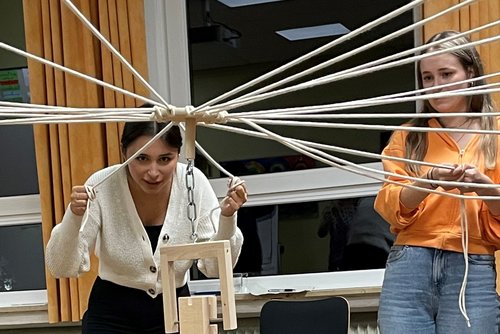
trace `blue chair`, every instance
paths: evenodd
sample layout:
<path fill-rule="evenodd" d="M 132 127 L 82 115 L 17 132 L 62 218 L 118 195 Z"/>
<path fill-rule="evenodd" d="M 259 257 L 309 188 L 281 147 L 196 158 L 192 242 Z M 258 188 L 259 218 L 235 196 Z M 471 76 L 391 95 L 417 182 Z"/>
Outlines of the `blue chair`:
<path fill-rule="evenodd" d="M 350 310 L 348 301 L 345 298 L 336 296 L 323 299 L 305 300 L 271 300 L 265 303 L 261 310 L 260 319 L 260 334 L 348 334 L 350 323 Z"/>

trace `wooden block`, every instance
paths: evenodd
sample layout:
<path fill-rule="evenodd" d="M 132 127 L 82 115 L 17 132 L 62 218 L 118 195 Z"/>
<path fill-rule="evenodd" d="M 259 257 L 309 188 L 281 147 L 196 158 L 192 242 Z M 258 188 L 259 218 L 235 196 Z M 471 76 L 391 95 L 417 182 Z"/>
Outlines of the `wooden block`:
<path fill-rule="evenodd" d="M 193 296 L 191 297 L 183 297 L 179 298 L 179 318 L 180 332 L 183 334 L 212 334 L 215 327 L 215 333 L 217 333 L 217 325 L 210 325 L 210 319 L 215 319 L 217 316 L 217 300 L 215 296 Z"/>

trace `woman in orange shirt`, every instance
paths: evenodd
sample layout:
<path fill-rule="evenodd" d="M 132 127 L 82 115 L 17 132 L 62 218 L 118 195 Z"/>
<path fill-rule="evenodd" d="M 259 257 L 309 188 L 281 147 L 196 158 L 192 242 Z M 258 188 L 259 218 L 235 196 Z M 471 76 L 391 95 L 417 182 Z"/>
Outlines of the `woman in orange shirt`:
<path fill-rule="evenodd" d="M 458 186 L 439 184 L 439 180 L 481 184 L 500 184 L 498 141 L 496 133 L 483 135 L 463 132 L 425 132 L 395 131 L 383 155 L 427 162 L 427 166 L 383 159 L 384 169 L 391 174 L 377 196 L 374 209 L 389 223 L 396 239 L 388 258 L 380 301 L 378 318 L 381 334 L 420 333 L 456 334 L 463 333 L 497 333 L 497 320 L 500 316 L 499 302 L 495 288 L 496 275 L 494 253 L 500 246 L 500 201 L 462 199 L 418 189 L 423 188 L 458 195 L 500 196 L 500 189 L 493 187 Z M 421 88 L 457 83 L 446 87 L 437 87 L 427 93 L 436 93 L 483 85 L 483 79 L 462 82 L 484 75 L 480 58 L 474 47 L 466 46 L 461 49 L 433 55 L 421 59 L 418 64 L 418 81 Z M 497 118 L 483 115 L 494 110 L 491 97 L 486 94 L 466 96 L 450 96 L 425 100 L 422 113 L 474 113 L 471 117 L 455 116 L 413 119 L 408 125 L 418 127 L 498 130 Z M 455 31 L 446 31 L 433 36 L 427 43 L 444 40 L 428 47 L 425 53 L 444 50 L 471 42 L 468 38 L 457 36 Z M 404 178 L 404 176 L 433 180 L 426 182 Z M 467 225 L 468 237 L 464 238 L 463 221 Z"/>

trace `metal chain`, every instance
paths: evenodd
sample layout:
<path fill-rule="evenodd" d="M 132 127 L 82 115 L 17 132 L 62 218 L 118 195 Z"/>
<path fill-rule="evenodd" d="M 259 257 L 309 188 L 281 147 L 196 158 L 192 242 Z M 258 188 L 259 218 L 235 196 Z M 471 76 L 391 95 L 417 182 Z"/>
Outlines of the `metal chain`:
<path fill-rule="evenodd" d="M 191 238 L 195 243 L 198 237 L 195 226 L 195 222 L 197 215 L 196 204 L 194 198 L 194 189 L 195 185 L 194 176 L 194 160 L 188 160 L 187 166 L 186 177 L 185 177 L 188 199 L 187 212 L 187 216 L 191 224 L 192 229 L 192 233 Z"/>

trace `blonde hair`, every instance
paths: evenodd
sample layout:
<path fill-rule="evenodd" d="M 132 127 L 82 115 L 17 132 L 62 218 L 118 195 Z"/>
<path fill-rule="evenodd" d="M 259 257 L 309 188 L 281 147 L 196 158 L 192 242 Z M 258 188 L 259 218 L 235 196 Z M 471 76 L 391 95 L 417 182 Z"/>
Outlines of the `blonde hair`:
<path fill-rule="evenodd" d="M 473 77 L 483 76 L 484 72 L 481 60 L 477 51 L 473 46 L 448 52 L 457 57 L 465 70 L 471 72 Z M 427 151 L 428 143 L 428 134 L 425 132 L 409 132 L 406 138 L 406 146 L 405 157 L 414 160 L 422 161 Z M 497 156 L 498 139 L 496 134 L 487 134 L 481 136 L 479 147 L 480 148 L 476 153 L 476 159 L 483 158 L 486 170 L 495 168 Z M 494 111 L 493 100 L 489 94 L 478 95 L 470 96 L 468 100 L 469 104 L 470 112 L 478 113 L 488 113 Z M 453 47 L 470 43 L 470 39 L 466 37 L 458 37 L 442 43 L 441 43 L 426 49 L 423 53 L 439 50 L 444 50 Z M 478 115 L 480 118 L 480 128 L 484 130 L 497 130 L 496 118 L 492 117 L 482 117 Z M 455 31 L 444 31 L 435 35 L 428 40 L 426 44 L 453 36 L 459 33 Z M 416 118 L 409 122 L 410 126 L 423 127 L 429 127 L 428 119 L 420 118 Z M 408 164 L 404 167 L 406 171 L 417 175 L 421 172 L 419 165 L 412 164 Z M 438 113 L 425 99 L 421 112 L 424 113 Z M 423 87 L 419 61 L 417 65 L 417 72 L 419 88 Z M 485 85 L 485 81 L 481 79 L 473 82 L 475 86 Z"/>

